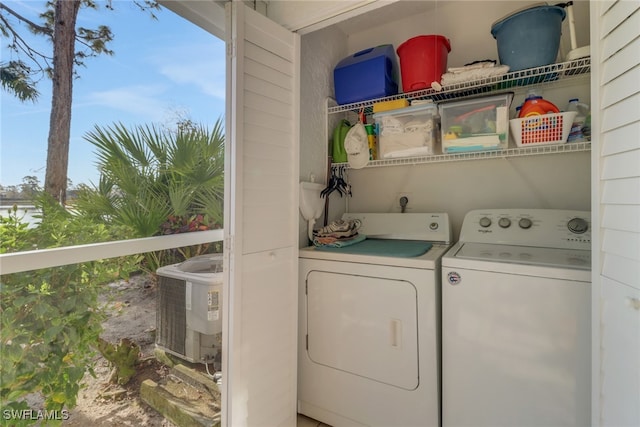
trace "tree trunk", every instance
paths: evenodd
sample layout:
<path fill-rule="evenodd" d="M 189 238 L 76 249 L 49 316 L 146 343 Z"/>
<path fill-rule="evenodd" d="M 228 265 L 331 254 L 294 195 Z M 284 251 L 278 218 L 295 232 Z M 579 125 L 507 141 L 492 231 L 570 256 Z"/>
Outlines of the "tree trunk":
<path fill-rule="evenodd" d="M 63 205 L 66 200 L 66 193 L 71 119 L 72 92 L 75 48 L 75 27 L 81 0 L 55 0 L 53 43 L 52 109 L 51 109 L 45 182 L 45 190 Z"/>

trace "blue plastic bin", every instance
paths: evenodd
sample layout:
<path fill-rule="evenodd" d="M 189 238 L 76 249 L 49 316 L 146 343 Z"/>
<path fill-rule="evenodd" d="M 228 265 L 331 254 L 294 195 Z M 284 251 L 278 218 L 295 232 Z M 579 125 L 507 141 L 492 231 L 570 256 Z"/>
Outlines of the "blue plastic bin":
<path fill-rule="evenodd" d="M 363 50 L 352 55 L 340 61 L 334 69 L 334 81 L 335 97 L 338 104 L 348 104 L 398 94 L 398 69 L 395 51 L 391 43 Z"/>
<path fill-rule="evenodd" d="M 547 65 L 554 63 L 557 57 L 561 35 L 561 29 L 566 13 L 563 7 L 542 5 L 514 12 L 493 24 L 490 32 L 497 41 L 498 56 L 501 64 L 510 66 L 510 71 L 515 71 Z"/>

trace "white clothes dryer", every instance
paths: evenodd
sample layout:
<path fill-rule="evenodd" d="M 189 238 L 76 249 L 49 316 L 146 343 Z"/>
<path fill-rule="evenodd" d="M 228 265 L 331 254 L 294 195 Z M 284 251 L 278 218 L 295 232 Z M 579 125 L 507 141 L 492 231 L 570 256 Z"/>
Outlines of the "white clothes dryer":
<path fill-rule="evenodd" d="M 298 370 L 298 412 L 333 426 L 439 426 L 439 373 L 440 259 L 450 247 L 451 231 L 448 214 L 360 214 L 344 214 L 343 220 L 359 219 L 362 225 L 359 232 L 368 237 L 362 242 L 345 248 L 329 250 L 317 247 L 301 248 L 299 264 L 299 347 Z"/>
<path fill-rule="evenodd" d="M 591 245 L 589 212 L 561 210 L 496 209 L 471 211 L 465 216 L 459 240 L 442 259 L 442 352 L 443 362 L 442 419 L 444 427 L 471 426 L 482 427 L 515 426 L 550 427 L 591 425 L 590 388 L 591 360 L 590 323 Z"/>

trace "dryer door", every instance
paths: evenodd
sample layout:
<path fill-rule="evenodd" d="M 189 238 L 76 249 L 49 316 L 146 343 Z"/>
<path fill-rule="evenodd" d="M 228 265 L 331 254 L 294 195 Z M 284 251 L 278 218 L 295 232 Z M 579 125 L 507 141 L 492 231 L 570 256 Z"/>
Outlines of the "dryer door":
<path fill-rule="evenodd" d="M 413 284 L 407 281 L 313 270 L 307 275 L 307 349 L 309 357 L 313 362 L 407 390 L 413 390 L 419 386 L 418 356 L 417 291 Z"/>

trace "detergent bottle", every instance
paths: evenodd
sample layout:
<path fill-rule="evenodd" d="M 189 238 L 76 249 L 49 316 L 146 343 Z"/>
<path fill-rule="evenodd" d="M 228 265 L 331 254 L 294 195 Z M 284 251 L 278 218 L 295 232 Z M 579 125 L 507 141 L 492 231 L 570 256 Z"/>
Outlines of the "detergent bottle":
<path fill-rule="evenodd" d="M 589 106 L 580 102 L 578 98 L 574 98 L 569 101 L 566 111 L 573 111 L 578 112 L 573 121 L 570 133 L 567 139 L 567 142 L 582 142 L 587 140 L 584 133 L 585 122 L 590 110 Z M 590 130 L 586 133 L 590 134 Z"/>
<path fill-rule="evenodd" d="M 519 113 L 518 114 L 518 118 L 524 118 L 534 116 L 560 112 L 556 105 L 544 99 L 543 97 L 532 92 L 530 92 L 527 97 L 523 103 Z"/>

